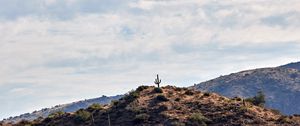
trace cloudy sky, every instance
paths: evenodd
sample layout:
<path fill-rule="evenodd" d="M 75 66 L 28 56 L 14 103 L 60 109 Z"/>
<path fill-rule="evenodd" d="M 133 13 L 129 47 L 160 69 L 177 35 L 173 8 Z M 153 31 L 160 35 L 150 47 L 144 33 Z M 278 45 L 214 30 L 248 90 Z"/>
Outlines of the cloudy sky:
<path fill-rule="evenodd" d="M 223 75 L 242 70 L 263 67 L 271 67 L 299 60 L 300 48 L 300 4 L 299 0 L 247 0 L 102 0 L 0 0 L 0 119 L 39 109 L 82 99 L 97 97 L 103 95 L 114 95 L 124 93 L 142 84 L 152 84 L 156 73 L 160 73 L 164 85 L 169 84 L 180 86 L 187 86 Z"/>

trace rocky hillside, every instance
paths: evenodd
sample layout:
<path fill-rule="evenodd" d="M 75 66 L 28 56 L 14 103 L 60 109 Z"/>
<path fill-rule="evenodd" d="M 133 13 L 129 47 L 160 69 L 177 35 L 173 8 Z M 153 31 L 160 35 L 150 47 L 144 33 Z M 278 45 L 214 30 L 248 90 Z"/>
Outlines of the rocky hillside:
<path fill-rule="evenodd" d="M 60 111 L 67 112 L 74 112 L 80 109 L 85 108 L 95 103 L 103 104 L 107 104 L 111 102 L 112 100 L 116 100 L 122 97 L 122 95 L 118 95 L 116 96 L 112 96 L 110 97 L 104 96 L 97 98 L 89 99 L 75 102 L 67 104 L 59 105 L 56 106 L 51 108 L 45 108 L 38 111 L 35 111 L 31 113 L 26 113 L 19 116 L 13 117 L 7 118 L 9 119 L 5 119 L 2 121 L 8 123 L 10 122 L 14 123 L 23 120 L 27 120 L 31 121 L 40 117 L 47 117 L 49 114 Z"/>
<path fill-rule="evenodd" d="M 278 112 L 256 106 L 243 100 L 244 99 L 238 98 L 230 99 L 214 93 L 206 93 L 185 88 L 179 88 L 171 86 L 161 87 L 163 88 L 157 88 L 145 86 L 141 86 L 134 91 L 132 91 L 119 100 L 113 102 L 109 105 L 103 106 L 95 104 L 85 109 L 78 110 L 77 112 L 71 113 L 57 113 L 52 115 L 45 119 L 41 119 L 30 122 L 24 121 L 14 125 L 15 126 L 27 125 L 38 126 L 66 126 L 64 125 L 73 126 L 105 126 L 109 125 L 116 126 L 144 126 L 159 125 L 178 126 L 191 125 L 195 126 L 208 125 L 258 125 L 269 126 L 280 125 L 300 125 L 299 121 L 300 117 L 296 116 L 281 116 Z"/>
<path fill-rule="evenodd" d="M 228 97 L 233 97 L 237 96 L 242 97 L 250 97 L 255 95 L 260 90 L 264 92 L 267 98 L 266 99 L 267 103 L 266 104 L 267 107 L 276 109 L 280 110 L 283 114 L 300 114 L 300 73 L 299 69 L 300 67 L 300 63 L 293 63 L 273 68 L 264 68 L 244 71 L 224 76 L 219 77 L 199 84 L 192 88 L 198 89 L 202 91 L 215 92 Z"/>

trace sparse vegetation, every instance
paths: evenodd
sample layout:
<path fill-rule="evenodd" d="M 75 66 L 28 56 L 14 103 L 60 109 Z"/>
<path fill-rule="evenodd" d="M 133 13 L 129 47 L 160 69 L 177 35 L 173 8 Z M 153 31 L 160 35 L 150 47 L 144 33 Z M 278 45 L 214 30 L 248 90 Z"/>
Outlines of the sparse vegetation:
<path fill-rule="evenodd" d="M 193 113 L 188 119 L 189 122 L 188 123 L 189 125 L 200 126 L 205 126 L 208 124 L 205 124 L 211 121 L 211 120 L 207 118 L 200 113 Z"/>
<path fill-rule="evenodd" d="M 202 95 L 207 97 L 210 96 L 210 93 L 208 92 L 206 92 Z"/>
<path fill-rule="evenodd" d="M 282 113 L 278 110 L 274 109 L 271 109 L 269 110 L 275 114 L 280 114 Z"/>
<path fill-rule="evenodd" d="M 156 93 L 163 93 L 163 90 L 160 88 L 157 87 L 153 89 L 153 92 Z"/>
<path fill-rule="evenodd" d="M 89 120 L 91 116 L 91 113 L 83 109 L 81 109 L 75 112 L 75 121 L 78 122 L 83 122 Z"/>
<path fill-rule="evenodd" d="M 166 102 L 164 101 L 168 101 L 170 100 L 163 95 L 158 95 L 156 98 L 156 100 Z"/>
<path fill-rule="evenodd" d="M 249 102 L 250 102 L 255 105 L 263 107 L 266 101 L 265 100 L 265 96 L 262 91 L 259 91 L 256 96 L 253 96 L 255 97 L 244 99 Z"/>
<path fill-rule="evenodd" d="M 140 92 L 148 88 L 149 88 L 149 86 L 141 85 L 143 86 L 139 86 L 136 90 L 138 92 Z"/>
<path fill-rule="evenodd" d="M 48 115 L 48 118 L 56 118 L 61 116 L 66 113 L 62 111 L 58 111 L 53 113 L 52 113 Z"/>
<path fill-rule="evenodd" d="M 126 95 L 117 102 L 120 103 L 120 101 L 124 101 L 131 102 L 135 100 L 135 99 L 139 97 L 139 91 L 135 91 L 133 90 L 129 92 L 128 92 Z M 116 105 L 118 104 L 113 104 Z M 115 100 L 114 102 L 116 102 Z"/>
<path fill-rule="evenodd" d="M 185 123 L 177 121 L 174 121 L 169 124 L 172 126 L 185 126 Z"/>
<path fill-rule="evenodd" d="M 119 101 L 117 100 L 113 100 L 112 99 L 111 104 L 115 106 L 119 104 Z"/>
<path fill-rule="evenodd" d="M 286 116 L 281 116 L 277 121 L 280 123 L 288 123 L 289 124 L 293 122 L 290 117 Z"/>
<path fill-rule="evenodd" d="M 177 101 L 177 102 L 181 100 L 180 99 L 179 97 L 174 100 Z"/>
<path fill-rule="evenodd" d="M 239 109 L 239 111 L 244 112 L 246 112 L 248 109 L 249 108 L 245 106 L 241 106 Z"/>
<path fill-rule="evenodd" d="M 193 95 L 195 93 L 193 91 L 189 90 L 185 91 L 185 94 L 188 95 Z"/>
<path fill-rule="evenodd" d="M 103 106 L 99 104 L 95 103 L 91 105 L 88 107 L 88 110 L 94 111 L 95 110 L 103 110 Z"/>
<path fill-rule="evenodd" d="M 134 120 L 136 120 L 134 121 L 141 123 L 139 122 L 144 122 L 148 120 L 150 117 L 151 116 L 145 113 L 140 114 L 136 115 Z"/>

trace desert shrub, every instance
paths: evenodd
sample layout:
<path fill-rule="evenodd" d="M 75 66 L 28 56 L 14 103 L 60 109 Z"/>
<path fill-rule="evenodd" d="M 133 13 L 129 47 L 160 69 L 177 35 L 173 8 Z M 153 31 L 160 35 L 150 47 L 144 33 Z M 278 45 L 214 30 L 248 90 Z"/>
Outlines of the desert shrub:
<path fill-rule="evenodd" d="M 200 113 L 196 113 L 192 114 L 189 118 L 188 116 L 188 123 L 189 125 L 200 126 L 206 126 L 207 124 L 207 123 L 211 122 L 211 120 L 207 118 Z"/>
<path fill-rule="evenodd" d="M 292 123 L 293 122 L 291 118 L 287 116 L 281 116 L 277 121 L 281 123 Z"/>
<path fill-rule="evenodd" d="M 189 90 L 185 91 L 185 94 L 188 95 L 193 95 L 195 93 L 193 91 Z"/>
<path fill-rule="evenodd" d="M 271 112 L 275 114 L 281 115 L 281 112 L 279 110 L 275 109 L 270 109 Z"/>
<path fill-rule="evenodd" d="M 142 108 L 134 106 L 135 107 L 130 107 L 130 110 L 135 113 L 143 113 L 144 111 Z"/>
<path fill-rule="evenodd" d="M 190 90 L 188 88 L 184 87 L 180 89 L 183 89 L 181 90 L 185 90 L 183 91 Z"/>
<path fill-rule="evenodd" d="M 174 100 L 176 101 L 180 101 L 180 98 L 179 97 Z"/>
<path fill-rule="evenodd" d="M 169 108 L 168 109 L 167 105 L 162 105 L 158 107 L 155 111 L 159 113 L 165 111 L 167 111 Z"/>
<path fill-rule="evenodd" d="M 235 100 L 238 101 L 242 101 L 242 98 L 238 97 L 234 97 Z"/>
<path fill-rule="evenodd" d="M 18 126 L 18 125 L 23 126 L 32 126 L 32 123 L 29 121 L 25 120 L 21 120 L 17 125 Z"/>
<path fill-rule="evenodd" d="M 206 92 L 202 95 L 205 96 L 210 96 L 210 93 L 208 92 Z"/>
<path fill-rule="evenodd" d="M 160 88 L 157 87 L 153 89 L 153 92 L 156 93 L 163 93 L 163 90 Z"/>
<path fill-rule="evenodd" d="M 181 122 L 177 121 L 174 121 L 170 123 L 170 126 L 185 126 L 185 124 Z"/>
<path fill-rule="evenodd" d="M 245 112 L 249 109 L 245 106 L 241 106 L 239 109 L 240 112 Z"/>
<path fill-rule="evenodd" d="M 158 95 L 156 98 L 156 100 L 161 101 L 168 101 L 170 100 L 163 95 Z"/>
<path fill-rule="evenodd" d="M 139 97 L 139 93 L 140 92 L 136 91 L 133 90 L 129 92 L 122 98 L 119 100 L 126 100 L 127 102 L 131 102 L 135 100 L 135 99 Z"/>
<path fill-rule="evenodd" d="M 250 102 L 255 105 L 263 107 L 266 101 L 265 100 L 265 96 L 262 91 L 259 91 L 256 96 L 253 96 L 255 97 L 244 99 L 249 102 Z"/>
<path fill-rule="evenodd" d="M 136 90 L 138 92 L 140 92 L 150 87 L 148 86 L 143 85 L 139 86 Z"/>
<path fill-rule="evenodd" d="M 90 116 L 91 118 L 91 113 L 83 109 L 81 109 L 75 112 L 75 121 L 79 122 L 83 122 L 89 120 Z"/>
<path fill-rule="evenodd" d="M 58 112 L 54 112 L 48 115 L 48 118 L 56 118 L 61 116 L 65 114 L 65 112 L 61 111 L 56 111 Z"/>
<path fill-rule="evenodd" d="M 119 101 L 117 100 L 113 100 L 112 99 L 111 104 L 115 106 L 119 104 Z"/>
<path fill-rule="evenodd" d="M 103 110 L 103 109 L 102 105 L 98 104 L 99 103 L 95 103 L 91 105 L 88 107 L 88 110 L 93 110 L 91 111 L 96 110 Z"/>
<path fill-rule="evenodd" d="M 147 121 L 150 117 L 151 116 L 145 113 L 143 113 L 141 114 L 136 115 L 134 121 L 137 122 L 143 122 Z"/>
<path fill-rule="evenodd" d="M 175 91 L 181 91 L 182 89 L 183 88 L 175 87 Z"/>

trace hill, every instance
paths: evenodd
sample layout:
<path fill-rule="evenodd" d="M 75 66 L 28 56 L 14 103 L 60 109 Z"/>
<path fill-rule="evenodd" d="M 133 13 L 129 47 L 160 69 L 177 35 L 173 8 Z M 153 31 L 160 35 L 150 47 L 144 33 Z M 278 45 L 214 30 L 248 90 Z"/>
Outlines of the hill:
<path fill-rule="evenodd" d="M 297 99 L 300 99 L 300 71 L 299 73 L 300 64 L 298 61 L 297 63 L 293 63 L 277 67 L 271 68 L 265 68 L 249 70 L 244 71 L 236 73 L 233 73 L 229 75 L 219 77 L 199 84 L 192 87 L 202 91 L 215 92 L 228 97 L 233 97 L 237 96 L 242 97 L 251 97 L 255 95 L 259 91 L 263 91 L 267 97 L 266 100 L 267 101 L 266 106 L 270 108 L 278 109 L 285 114 L 300 114 L 300 101 Z"/>
<path fill-rule="evenodd" d="M 299 118 L 298 116 L 282 116 L 276 111 L 263 108 L 244 101 L 243 99 L 239 98 L 230 99 L 214 93 L 207 93 L 185 88 L 180 88 L 169 86 L 158 88 L 146 86 L 140 86 L 137 90 L 129 92 L 129 93 L 119 100 L 113 102 L 109 105 L 103 106 L 95 104 L 85 109 L 78 110 L 77 112 L 71 113 L 57 113 L 52 115 L 45 119 L 36 120 L 32 122 L 22 122 L 13 126 L 27 125 L 38 126 L 66 126 L 64 125 L 73 126 L 82 126 L 105 125 L 132 126 L 136 125 L 139 126 L 162 125 L 178 126 L 191 125 L 197 126 L 206 125 L 276 125 L 300 125 Z"/>
<path fill-rule="evenodd" d="M 12 122 L 10 123 L 15 123 L 20 121 L 22 120 L 26 120 L 31 121 L 36 119 L 40 117 L 46 118 L 49 114 L 54 113 L 59 111 L 68 112 L 74 112 L 80 109 L 86 108 L 91 105 L 95 103 L 102 104 L 107 104 L 111 102 L 112 100 L 116 100 L 122 97 L 122 95 L 118 95 L 116 96 L 109 96 L 111 97 L 104 96 L 96 98 L 83 100 L 67 104 L 59 105 L 57 105 L 51 108 L 45 108 L 38 111 L 35 111 L 31 113 L 26 113 L 19 116 L 11 117 L 8 118 L 3 120 L 3 122 L 7 123 Z"/>
<path fill-rule="evenodd" d="M 294 63 L 291 63 L 284 65 L 278 67 L 284 68 L 288 68 L 300 70 L 300 62 L 292 62 Z"/>

